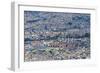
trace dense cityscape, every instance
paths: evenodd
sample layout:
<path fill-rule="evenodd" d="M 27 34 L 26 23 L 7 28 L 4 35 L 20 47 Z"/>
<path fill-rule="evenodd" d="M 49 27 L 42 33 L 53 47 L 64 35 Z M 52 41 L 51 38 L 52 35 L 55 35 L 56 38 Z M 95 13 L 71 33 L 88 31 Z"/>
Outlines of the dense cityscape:
<path fill-rule="evenodd" d="M 25 62 L 34 61 L 38 61 L 55 60 L 62 60 L 85 59 L 89 59 L 90 57 L 90 14 L 84 13 L 76 13 L 58 12 L 53 12 L 35 11 L 24 11 L 24 60 Z"/>

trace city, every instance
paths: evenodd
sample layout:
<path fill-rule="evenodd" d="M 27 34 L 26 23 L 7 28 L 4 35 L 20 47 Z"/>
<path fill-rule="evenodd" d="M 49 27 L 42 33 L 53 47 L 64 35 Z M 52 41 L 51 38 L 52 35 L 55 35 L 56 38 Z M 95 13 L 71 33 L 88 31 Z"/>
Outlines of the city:
<path fill-rule="evenodd" d="M 24 60 L 25 62 L 34 61 L 39 61 L 54 60 L 58 60 L 81 59 L 89 59 L 90 57 L 90 14 L 78 13 L 73 13 L 57 12 L 53 12 L 35 11 L 24 11 Z"/>

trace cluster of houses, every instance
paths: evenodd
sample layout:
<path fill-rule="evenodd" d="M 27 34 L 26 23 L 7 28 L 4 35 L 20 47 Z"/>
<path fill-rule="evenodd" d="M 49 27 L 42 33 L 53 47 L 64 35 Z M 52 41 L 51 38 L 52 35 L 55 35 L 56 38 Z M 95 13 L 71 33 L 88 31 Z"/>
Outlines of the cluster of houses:
<path fill-rule="evenodd" d="M 76 44 L 74 43 L 65 42 L 61 41 L 57 41 L 51 40 L 52 41 L 47 41 L 41 40 L 43 41 L 34 40 L 36 41 L 32 41 L 30 46 L 30 44 L 25 45 L 25 48 L 28 49 L 45 49 L 49 47 L 54 48 L 61 48 L 66 49 L 75 48 L 76 46 Z"/>

